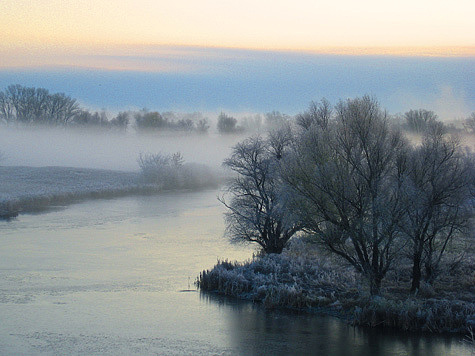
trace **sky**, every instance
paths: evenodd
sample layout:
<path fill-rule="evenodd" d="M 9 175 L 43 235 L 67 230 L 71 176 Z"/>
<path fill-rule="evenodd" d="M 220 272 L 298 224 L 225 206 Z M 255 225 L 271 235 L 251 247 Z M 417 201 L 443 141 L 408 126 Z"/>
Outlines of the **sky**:
<path fill-rule="evenodd" d="M 295 113 L 304 109 L 308 102 L 324 96 L 334 101 L 342 98 L 373 94 L 392 111 L 402 111 L 415 106 L 431 106 L 448 112 L 443 115 L 462 116 L 475 110 L 475 22 L 473 18 L 475 7 L 473 0 L 402 0 L 398 1 L 352 0 L 313 1 L 305 0 L 240 0 L 161 1 L 150 0 L 1 0 L 0 5 L 0 90 L 13 83 L 46 88 L 71 95 L 89 107 L 119 109 L 147 107 L 158 110 L 214 110 L 257 111 L 273 109 Z"/>
<path fill-rule="evenodd" d="M 198 1 L 180 0 L 168 1 L 150 0 L 1 0 L 0 5 L 0 30 L 3 46 L 18 47 L 38 46 L 105 47 L 121 45 L 175 45 L 263 49 L 314 50 L 324 47 L 473 47 L 475 43 L 473 14 L 475 10 L 475 3 L 470 0 L 400 0 L 396 1 L 378 0 L 239 0 L 202 0 Z"/>

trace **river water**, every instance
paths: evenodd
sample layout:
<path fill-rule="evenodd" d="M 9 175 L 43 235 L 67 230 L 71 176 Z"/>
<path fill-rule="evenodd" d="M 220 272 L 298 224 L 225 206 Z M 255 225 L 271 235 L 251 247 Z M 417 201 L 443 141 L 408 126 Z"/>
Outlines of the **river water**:
<path fill-rule="evenodd" d="M 457 356 L 470 355 L 470 348 L 458 338 L 421 336 L 395 332 L 351 327 L 341 320 L 331 317 L 267 310 L 258 305 L 201 293 L 195 290 L 193 283 L 200 271 L 213 266 L 218 259 L 244 260 L 252 256 L 252 247 L 231 245 L 223 236 L 223 210 L 216 198 L 218 191 L 186 192 L 88 201 L 34 215 L 22 215 L 10 222 L 0 221 L 0 355 L 272 355 L 375 356 L 408 355 Z"/>

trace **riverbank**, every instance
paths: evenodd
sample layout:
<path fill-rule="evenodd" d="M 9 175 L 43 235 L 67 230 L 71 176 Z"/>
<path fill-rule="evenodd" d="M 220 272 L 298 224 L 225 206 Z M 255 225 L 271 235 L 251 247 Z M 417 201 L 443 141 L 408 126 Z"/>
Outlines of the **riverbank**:
<path fill-rule="evenodd" d="M 151 194 L 163 191 L 163 187 L 159 184 L 151 184 L 143 179 L 139 172 L 128 172 L 108 170 L 65 167 L 41 167 L 1 166 L 0 171 L 0 219 L 10 219 L 21 213 L 27 213 L 36 212 L 56 206 L 61 206 L 86 199 L 97 198 L 106 198 L 137 194 Z M 196 189 L 216 186 L 219 182 L 211 176 L 207 179 L 193 179 L 193 185 L 177 187 L 181 189 Z M 191 174 L 201 173 L 197 168 Z"/>
<path fill-rule="evenodd" d="M 395 328 L 407 331 L 417 331 L 437 333 L 467 333 L 470 328 L 475 328 L 475 286 L 473 282 L 475 265 L 472 257 L 462 262 L 452 276 L 443 277 L 433 286 L 424 285 L 416 296 L 409 294 L 409 279 L 401 274 L 390 273 L 384 282 L 381 295 L 377 297 L 370 297 L 364 280 L 349 267 L 321 254 L 315 246 L 301 241 L 296 241 L 280 255 L 275 254 L 259 256 L 243 263 L 224 261 L 220 261 L 210 270 L 203 271 L 198 278 L 197 285 L 202 290 L 262 303 L 268 308 L 292 308 L 312 313 L 319 312 L 343 318 L 354 325 Z"/>
<path fill-rule="evenodd" d="M 21 213 L 39 211 L 55 205 L 61 205 L 88 198 L 102 198 L 142 192 L 154 188 L 140 184 L 139 179 L 139 173 L 92 169 L 61 167 L 28 167 L 4 166 L 0 169 L 0 217 L 8 218 L 13 217 Z"/>

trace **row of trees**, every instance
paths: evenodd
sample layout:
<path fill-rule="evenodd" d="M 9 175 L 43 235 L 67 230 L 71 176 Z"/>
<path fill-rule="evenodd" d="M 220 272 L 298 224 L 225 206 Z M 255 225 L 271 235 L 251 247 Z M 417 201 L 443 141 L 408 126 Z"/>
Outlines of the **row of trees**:
<path fill-rule="evenodd" d="M 50 94 L 48 90 L 41 88 L 30 88 L 19 85 L 9 85 L 4 92 L 0 92 L 0 118 L 7 123 L 16 122 L 27 124 L 36 123 L 59 124 L 67 124 L 74 116 L 80 112 L 80 108 L 76 100 L 71 98 L 63 93 Z"/>
<path fill-rule="evenodd" d="M 17 84 L 8 86 L 4 91 L 0 91 L 0 121 L 8 124 L 12 124 L 16 123 L 24 125 L 40 124 L 41 125 L 64 125 L 126 128 L 129 122 L 128 113 L 120 113 L 110 121 L 105 112 L 94 112 L 81 108 L 77 100 L 70 97 L 63 93 L 51 93 L 47 90 L 43 88 L 25 87 Z"/>
<path fill-rule="evenodd" d="M 177 116 L 172 113 L 164 113 L 163 115 L 158 112 L 151 112 L 144 110 L 133 114 L 135 121 L 135 125 L 138 130 L 143 132 L 157 130 L 168 130 L 190 132 L 207 133 L 210 127 L 208 120 L 197 113 L 191 118 L 174 118 Z"/>
<path fill-rule="evenodd" d="M 17 84 L 8 86 L 4 91 L 0 91 L 0 122 L 8 124 L 18 123 L 25 125 L 37 124 L 56 125 L 68 125 L 86 127 L 117 128 L 125 130 L 133 120 L 135 128 L 142 132 L 147 131 L 169 130 L 190 132 L 207 133 L 210 127 L 210 121 L 198 112 L 180 115 L 172 112 L 151 112 L 144 109 L 138 112 L 122 112 L 110 119 L 105 111 L 97 111 L 93 112 L 81 107 L 77 101 L 63 93 L 50 93 L 47 89 L 21 86 Z M 275 128 L 292 121 L 304 128 L 311 124 L 314 116 L 318 116 L 324 122 L 329 120 L 329 115 L 332 109 L 331 105 L 327 100 L 323 100 L 319 103 L 312 103 L 307 111 L 294 117 L 275 111 L 261 115 L 253 115 L 237 119 L 224 113 L 219 114 L 217 122 L 217 131 L 222 134 L 235 134 Z M 419 109 L 409 111 L 399 117 L 403 129 L 417 133 L 423 132 L 430 126 L 437 121 L 437 115 L 432 111 Z M 449 127 L 452 131 L 463 130 L 468 133 L 475 134 L 475 112 L 464 121 L 457 130 L 454 124 Z"/>
<path fill-rule="evenodd" d="M 462 147 L 456 139 L 446 135 L 443 126 L 435 122 L 429 123 L 424 131 L 422 144 L 416 146 L 409 143 L 399 128 L 392 126 L 385 111 L 370 96 L 341 102 L 332 108 L 326 100 L 312 104 L 308 110 L 297 118 L 297 127 L 286 126 L 272 132 L 265 138 L 258 136 L 249 138 L 236 146 L 224 165 L 237 174 L 229 183 L 227 194 L 221 199 L 228 209 L 226 216 L 228 234 L 233 238 L 258 243 L 266 253 L 280 253 L 291 237 L 299 231 L 308 233 L 329 252 L 343 259 L 367 278 L 371 294 L 378 294 L 383 280 L 389 270 L 398 267 L 397 262 L 408 255 L 412 263 L 411 291 L 416 293 L 423 278 L 428 284 L 433 282 L 445 254 L 451 243 L 468 234 L 471 224 L 475 177 L 473 156 Z"/>
<path fill-rule="evenodd" d="M 106 111 L 90 111 L 81 107 L 77 101 L 63 93 L 51 93 L 43 88 L 25 87 L 17 84 L 8 86 L 4 91 L 0 91 L 0 121 L 6 124 L 71 126 L 127 129 L 131 122 L 136 129 L 141 132 L 167 130 L 188 132 L 207 133 L 210 128 L 210 121 L 200 113 L 179 114 L 172 112 L 165 112 L 149 111 L 145 109 L 137 112 L 121 112 L 110 120 Z M 265 125 L 272 128 L 290 117 L 274 111 L 265 115 L 263 121 L 260 115 L 251 116 L 240 120 L 221 112 L 217 122 L 217 131 L 222 134 L 237 134 L 246 131 L 260 130 Z"/>

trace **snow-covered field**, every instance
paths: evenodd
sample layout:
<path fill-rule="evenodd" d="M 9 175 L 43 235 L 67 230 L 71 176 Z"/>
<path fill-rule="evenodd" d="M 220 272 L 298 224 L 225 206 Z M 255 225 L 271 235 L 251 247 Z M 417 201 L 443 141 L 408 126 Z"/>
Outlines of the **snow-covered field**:
<path fill-rule="evenodd" d="M 140 173 L 92 169 L 60 167 L 21 167 L 7 166 L 0 168 L 0 214 L 33 211 L 57 204 L 62 204 L 79 199 L 91 197 L 104 197 L 142 191 L 147 188 L 139 183 Z"/>

